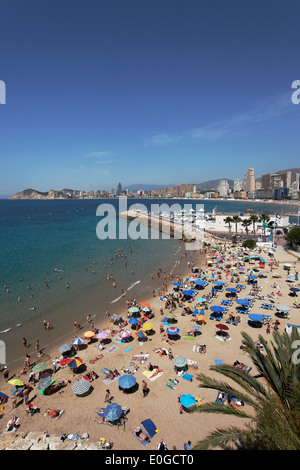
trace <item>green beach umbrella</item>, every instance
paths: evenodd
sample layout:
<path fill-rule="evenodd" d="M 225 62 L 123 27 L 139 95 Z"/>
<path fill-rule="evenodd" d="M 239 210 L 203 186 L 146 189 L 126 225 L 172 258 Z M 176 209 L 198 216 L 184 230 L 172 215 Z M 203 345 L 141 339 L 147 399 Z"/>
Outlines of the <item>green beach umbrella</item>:
<path fill-rule="evenodd" d="M 47 367 L 47 363 L 45 362 L 41 362 L 37 364 L 32 368 L 33 373 L 34 372 L 39 372 L 44 371 Z"/>
<path fill-rule="evenodd" d="M 139 308 L 137 307 L 130 307 L 128 311 L 132 313 L 134 313 L 139 312 Z"/>

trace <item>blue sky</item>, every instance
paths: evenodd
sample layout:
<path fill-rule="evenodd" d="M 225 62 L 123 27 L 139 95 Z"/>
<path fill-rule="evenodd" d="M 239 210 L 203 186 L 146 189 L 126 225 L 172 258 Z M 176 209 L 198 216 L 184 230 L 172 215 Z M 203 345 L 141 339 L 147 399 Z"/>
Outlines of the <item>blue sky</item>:
<path fill-rule="evenodd" d="M 6 105 L 0 105 L 0 194 L 12 194 L 27 188 L 43 191 L 66 188 L 81 189 L 111 189 L 121 181 L 124 186 L 135 183 L 177 184 L 221 178 L 240 178 L 252 166 L 256 176 L 277 170 L 299 167 L 299 140 L 300 106 L 291 103 L 292 81 L 300 79 L 299 59 L 300 29 L 300 4 L 298 0 L 277 1 L 203 0 L 54 0 L 50 2 L 13 0 L 0 0 L 0 36 L 1 44 L 0 79 L 6 83 Z"/>

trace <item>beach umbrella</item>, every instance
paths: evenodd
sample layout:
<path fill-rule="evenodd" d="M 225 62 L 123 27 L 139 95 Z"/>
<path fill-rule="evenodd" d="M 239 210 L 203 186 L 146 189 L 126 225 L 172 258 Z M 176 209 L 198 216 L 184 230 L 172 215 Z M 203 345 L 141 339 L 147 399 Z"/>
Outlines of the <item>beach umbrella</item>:
<path fill-rule="evenodd" d="M 33 373 L 34 372 L 40 372 L 46 369 L 47 367 L 47 363 L 45 362 L 41 362 L 37 364 L 32 368 Z"/>
<path fill-rule="evenodd" d="M 167 319 L 175 319 L 176 317 L 176 315 L 174 313 L 170 312 L 165 315 Z"/>
<path fill-rule="evenodd" d="M 248 318 L 250 320 L 256 322 L 263 322 L 264 318 L 265 317 L 261 314 L 250 314 Z"/>
<path fill-rule="evenodd" d="M 114 321 L 120 319 L 120 316 L 116 314 L 114 314 L 111 316 L 111 320 Z"/>
<path fill-rule="evenodd" d="M 72 391 L 77 395 L 82 395 L 86 393 L 90 390 L 91 386 L 90 382 L 82 378 L 76 382 L 75 383 L 72 388 Z"/>
<path fill-rule="evenodd" d="M 64 353 L 70 351 L 73 347 L 73 345 L 71 344 L 65 344 L 61 346 L 57 349 L 62 353 Z"/>
<path fill-rule="evenodd" d="M 12 379 L 8 381 L 9 384 L 17 386 L 24 386 L 24 384 L 21 380 L 17 379 Z"/>
<path fill-rule="evenodd" d="M 146 323 L 142 325 L 142 329 L 148 331 L 152 330 L 153 328 L 153 324 L 151 323 Z"/>
<path fill-rule="evenodd" d="M 187 359 L 183 357 L 178 356 L 174 358 L 173 361 L 174 366 L 177 367 L 181 368 L 186 366 L 187 364 Z"/>
<path fill-rule="evenodd" d="M 177 335 L 179 333 L 179 329 L 175 327 L 170 327 L 166 330 L 167 332 L 167 334 L 172 335 Z"/>
<path fill-rule="evenodd" d="M 68 366 L 72 369 L 76 369 L 77 368 L 81 365 L 83 361 L 79 357 L 75 357 L 73 358 L 68 362 Z"/>
<path fill-rule="evenodd" d="M 151 312 L 151 308 L 147 306 L 143 306 L 142 308 L 141 306 L 141 310 L 144 312 Z"/>
<path fill-rule="evenodd" d="M 122 331 L 121 331 L 118 336 L 121 338 L 126 338 L 130 336 L 131 336 L 132 332 L 130 330 L 126 329 Z"/>
<path fill-rule="evenodd" d="M 280 305 L 276 307 L 277 311 L 286 312 L 290 311 L 291 310 L 290 307 L 281 305 Z"/>
<path fill-rule="evenodd" d="M 206 302 L 206 298 L 200 297 L 202 298 L 198 298 L 197 301 L 198 302 L 202 303 L 205 302 Z"/>
<path fill-rule="evenodd" d="M 231 292 L 236 292 L 236 289 L 234 288 L 226 288 L 226 291 Z"/>
<path fill-rule="evenodd" d="M 139 313 L 139 308 L 135 307 L 132 307 L 127 310 L 131 313 Z"/>
<path fill-rule="evenodd" d="M 120 388 L 125 389 L 129 389 L 133 387 L 136 383 L 136 379 L 133 375 L 127 374 L 124 375 L 119 377 L 119 379 L 118 383 Z"/>
<path fill-rule="evenodd" d="M 146 337 L 146 334 L 141 331 L 136 333 L 138 338 L 141 338 L 139 339 L 144 338 Z"/>
<path fill-rule="evenodd" d="M 104 331 L 99 333 L 95 336 L 99 339 L 104 339 L 108 337 L 110 335 L 106 332 Z"/>
<path fill-rule="evenodd" d="M 291 286 L 290 291 L 295 292 L 299 292 L 300 290 L 300 289 L 295 287 L 292 287 Z"/>
<path fill-rule="evenodd" d="M 180 401 L 181 405 L 185 408 L 189 408 L 196 405 L 197 403 L 196 399 L 190 394 L 184 394 L 180 396 Z"/>
<path fill-rule="evenodd" d="M 106 408 L 104 412 L 104 415 L 106 419 L 110 421 L 114 421 L 116 420 L 120 417 L 123 412 L 122 407 L 118 404 L 115 402 L 111 402 Z"/>
<path fill-rule="evenodd" d="M 130 318 L 128 322 L 130 324 L 134 325 L 138 323 L 138 319 L 134 318 Z"/>
<path fill-rule="evenodd" d="M 213 306 L 209 308 L 212 310 L 210 311 L 213 311 L 215 313 L 223 312 L 226 311 L 226 308 L 219 306 Z"/>
<path fill-rule="evenodd" d="M 258 276 L 254 275 L 249 275 L 248 278 L 250 280 L 254 280 L 258 278 Z"/>
<path fill-rule="evenodd" d="M 193 328 L 195 330 L 200 330 L 201 328 L 201 326 L 199 325 L 194 325 Z"/>
<path fill-rule="evenodd" d="M 216 281 L 215 280 L 214 285 L 220 286 L 224 284 L 224 282 L 220 281 Z"/>
<path fill-rule="evenodd" d="M 249 301 L 246 299 L 237 299 L 236 302 L 241 305 L 245 306 L 249 306 Z"/>
<path fill-rule="evenodd" d="M 205 287 L 208 283 L 205 281 L 201 280 L 198 280 L 194 281 L 194 284 L 198 286 Z"/>
<path fill-rule="evenodd" d="M 151 308 L 150 304 L 145 302 L 140 303 L 140 306 L 143 307 L 147 307 Z"/>
<path fill-rule="evenodd" d="M 84 339 L 79 337 L 77 338 L 76 338 L 72 341 L 72 345 L 73 344 L 78 346 L 84 343 Z"/>
<path fill-rule="evenodd" d="M 92 338 L 95 334 L 96 333 L 92 331 L 88 331 L 84 333 L 84 337 L 87 338 Z"/>
<path fill-rule="evenodd" d="M 178 283 L 180 282 L 176 282 L 172 284 L 174 285 L 172 286 L 180 287 L 184 284 Z M 191 278 L 190 279 L 191 281 Z"/>
<path fill-rule="evenodd" d="M 44 393 L 42 392 L 47 389 L 51 384 L 55 382 L 55 380 L 53 380 L 52 376 L 50 376 L 46 378 L 41 380 L 40 381 L 37 386 L 38 390 L 40 390 L 40 393 Z"/>
<path fill-rule="evenodd" d="M 217 327 L 215 328 L 218 328 L 220 330 L 226 331 L 230 329 L 225 325 L 223 324 L 219 324 L 215 326 Z"/>

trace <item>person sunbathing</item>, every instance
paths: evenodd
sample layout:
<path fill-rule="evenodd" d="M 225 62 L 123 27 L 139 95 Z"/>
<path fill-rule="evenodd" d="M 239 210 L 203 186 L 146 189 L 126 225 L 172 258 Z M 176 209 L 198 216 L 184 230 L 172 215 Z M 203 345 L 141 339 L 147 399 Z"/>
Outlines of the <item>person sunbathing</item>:
<path fill-rule="evenodd" d="M 136 429 L 132 431 L 138 438 L 138 439 L 142 441 L 146 441 L 149 440 L 149 436 L 146 435 L 140 427 L 137 427 Z"/>
<path fill-rule="evenodd" d="M 6 431 L 15 431 L 19 426 L 19 418 L 15 416 L 13 416 L 8 422 L 6 427 Z"/>
<path fill-rule="evenodd" d="M 61 414 L 62 410 L 57 410 L 49 409 L 46 411 L 46 415 L 52 417 L 52 418 L 56 418 Z"/>

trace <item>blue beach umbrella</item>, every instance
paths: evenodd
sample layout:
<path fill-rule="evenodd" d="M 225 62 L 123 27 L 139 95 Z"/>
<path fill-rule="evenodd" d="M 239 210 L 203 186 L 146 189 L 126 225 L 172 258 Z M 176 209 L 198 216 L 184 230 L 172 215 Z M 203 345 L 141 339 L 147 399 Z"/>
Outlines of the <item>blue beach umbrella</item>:
<path fill-rule="evenodd" d="M 197 403 L 195 398 L 190 394 L 183 394 L 185 395 L 181 395 L 180 400 L 181 405 L 186 408 L 189 408 L 196 405 Z"/>
<path fill-rule="evenodd" d="M 196 292 L 197 294 L 197 291 L 193 290 L 185 290 L 181 292 L 183 293 L 182 294 L 186 296 L 191 296 L 191 297 L 195 295 Z"/>
<path fill-rule="evenodd" d="M 203 298 L 199 298 L 198 297 L 197 302 L 203 303 L 201 302 L 206 302 L 207 299 L 202 297 Z"/>
<path fill-rule="evenodd" d="M 249 320 L 256 322 L 263 322 L 264 318 L 265 317 L 261 314 L 250 314 L 248 318 L 249 318 Z"/>
<path fill-rule="evenodd" d="M 178 282 L 176 282 L 172 284 L 174 285 L 172 286 L 181 287 L 182 285 L 182 284 Z"/>
<path fill-rule="evenodd" d="M 280 305 L 276 307 L 276 310 L 282 312 L 287 312 L 291 310 L 290 307 L 281 305 Z"/>
<path fill-rule="evenodd" d="M 249 274 L 248 279 L 253 280 L 257 279 L 259 277 L 254 275 L 250 275 Z"/>
<path fill-rule="evenodd" d="M 125 389 L 129 389 L 133 387 L 136 383 L 136 379 L 133 375 L 127 374 L 124 375 L 120 377 L 119 378 L 118 385 L 119 383 L 120 388 Z"/>
<path fill-rule="evenodd" d="M 212 309 L 210 310 L 216 313 L 221 312 L 227 311 L 226 310 L 226 308 L 219 306 L 213 306 L 209 308 Z"/>
<path fill-rule="evenodd" d="M 130 318 L 128 322 L 130 324 L 134 325 L 138 323 L 138 319 L 134 318 Z"/>
<path fill-rule="evenodd" d="M 224 284 L 224 282 L 220 281 L 216 281 L 215 280 L 214 285 L 220 286 Z"/>
<path fill-rule="evenodd" d="M 121 406 L 115 402 L 111 403 L 106 407 L 106 408 L 104 412 L 105 418 L 110 421 L 114 421 L 118 419 L 121 415 L 123 411 Z"/>
<path fill-rule="evenodd" d="M 198 280 L 194 281 L 194 283 L 195 285 L 205 287 L 208 283 L 205 281 L 201 280 Z"/>
<path fill-rule="evenodd" d="M 290 291 L 295 292 L 299 292 L 300 290 L 300 289 L 295 287 L 292 287 L 291 286 Z"/>
<path fill-rule="evenodd" d="M 249 306 L 249 301 L 246 299 L 237 299 L 236 302 L 241 305 L 245 306 Z"/>
<path fill-rule="evenodd" d="M 80 345 L 84 343 L 84 339 L 79 337 L 77 338 L 75 338 L 72 342 L 72 344 L 76 345 Z"/>
<path fill-rule="evenodd" d="M 195 330 L 200 330 L 201 328 L 201 326 L 199 325 L 194 325 L 193 328 Z"/>
<path fill-rule="evenodd" d="M 226 291 L 231 292 L 236 292 L 236 289 L 234 288 L 226 288 Z"/>

